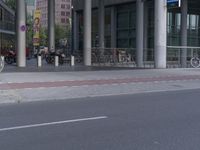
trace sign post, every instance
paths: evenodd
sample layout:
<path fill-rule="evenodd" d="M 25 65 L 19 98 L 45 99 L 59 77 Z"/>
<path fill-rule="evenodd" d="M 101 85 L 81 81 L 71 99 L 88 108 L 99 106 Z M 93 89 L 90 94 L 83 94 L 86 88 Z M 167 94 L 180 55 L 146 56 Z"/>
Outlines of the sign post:
<path fill-rule="evenodd" d="M 167 5 L 170 6 L 176 6 L 181 7 L 181 0 L 167 0 Z"/>

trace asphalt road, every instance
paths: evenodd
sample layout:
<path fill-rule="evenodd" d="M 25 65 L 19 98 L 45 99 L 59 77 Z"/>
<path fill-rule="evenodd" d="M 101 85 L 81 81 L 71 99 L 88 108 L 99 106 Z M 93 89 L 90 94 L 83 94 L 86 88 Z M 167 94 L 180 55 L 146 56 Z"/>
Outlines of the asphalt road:
<path fill-rule="evenodd" d="M 186 90 L 188 91 L 165 92 L 128 95 L 104 97 L 85 98 L 62 101 L 41 102 L 6 105 L 0 105 L 0 149 L 3 150 L 200 150 L 200 90 Z"/>

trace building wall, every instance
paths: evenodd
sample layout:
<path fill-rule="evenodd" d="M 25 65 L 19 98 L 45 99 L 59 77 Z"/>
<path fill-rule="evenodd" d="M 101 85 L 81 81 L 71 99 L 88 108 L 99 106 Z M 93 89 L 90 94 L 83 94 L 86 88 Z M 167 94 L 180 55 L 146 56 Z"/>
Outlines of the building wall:
<path fill-rule="evenodd" d="M 117 35 L 116 39 L 117 47 L 120 48 L 131 48 L 136 49 L 136 2 L 133 0 L 131 2 L 127 0 L 126 2 L 121 0 L 115 1 L 108 0 L 104 2 L 106 2 L 105 29 L 105 46 L 109 48 L 111 44 L 110 42 L 111 30 L 111 24 L 110 20 L 111 15 L 110 11 L 112 7 L 115 7 L 116 12 L 115 16 L 116 22 L 116 35 Z M 181 9 L 179 8 L 173 9 L 169 8 L 167 16 L 167 46 L 180 46 L 181 36 Z M 188 13 L 187 33 L 188 41 L 187 46 L 193 46 L 200 47 L 200 8 L 195 8 L 195 5 L 191 5 L 189 2 L 190 6 Z M 146 4 L 147 4 L 147 8 L 145 8 L 147 12 L 144 23 L 147 24 L 147 32 L 146 37 L 147 46 L 145 46 L 145 57 L 148 60 L 153 60 L 154 36 L 154 5 L 153 0 L 149 0 Z M 98 19 L 98 9 L 95 5 L 96 0 L 93 1 L 92 20 L 92 47 L 98 47 L 98 24 L 99 26 Z M 83 10 L 82 12 L 83 6 L 83 1 L 78 4 L 79 0 L 75 0 L 75 6 L 78 13 L 79 25 L 79 49 L 83 49 Z M 112 3 L 115 5 L 110 5 Z"/>
<path fill-rule="evenodd" d="M 35 8 L 35 0 L 25 0 L 26 2 L 27 7 L 27 11 L 28 15 L 33 16 L 33 15 Z"/>
<path fill-rule="evenodd" d="M 55 16 L 56 20 L 55 20 L 57 25 L 66 26 L 68 25 L 70 16 L 71 8 L 71 0 L 55 0 L 55 6 L 56 4 L 55 8 L 56 12 L 55 10 Z M 43 27 L 47 27 L 48 23 L 48 0 L 37 0 L 36 3 L 36 8 L 41 10 L 42 13 L 41 24 Z"/>
<path fill-rule="evenodd" d="M 137 0 L 105 0 L 105 6 L 114 5 L 122 4 L 131 2 L 135 2 Z M 74 5 L 74 8 L 77 10 L 83 9 L 84 4 L 84 0 L 75 0 L 73 1 Z M 98 7 L 98 0 L 93 0 L 92 3 L 93 8 Z"/>
<path fill-rule="evenodd" d="M 15 23 L 15 18 L 14 11 L 8 8 L 3 1 L 0 0 L 0 49 L 1 51 L 8 48 L 13 47 L 15 42 L 14 43 L 15 28 L 14 21 Z"/>

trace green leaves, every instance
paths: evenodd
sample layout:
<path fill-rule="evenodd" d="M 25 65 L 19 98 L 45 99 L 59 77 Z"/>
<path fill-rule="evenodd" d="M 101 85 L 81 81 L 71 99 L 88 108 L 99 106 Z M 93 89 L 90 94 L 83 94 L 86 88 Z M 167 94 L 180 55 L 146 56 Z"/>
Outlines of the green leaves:
<path fill-rule="evenodd" d="M 7 6 L 14 10 L 16 10 L 16 0 L 6 0 L 5 2 Z"/>

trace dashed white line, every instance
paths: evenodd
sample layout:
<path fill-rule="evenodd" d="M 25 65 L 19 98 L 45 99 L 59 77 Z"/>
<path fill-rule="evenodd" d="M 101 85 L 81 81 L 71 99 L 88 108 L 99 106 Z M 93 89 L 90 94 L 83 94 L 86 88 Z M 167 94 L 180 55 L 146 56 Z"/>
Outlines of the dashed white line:
<path fill-rule="evenodd" d="M 88 121 L 97 120 L 109 118 L 106 116 L 100 116 L 98 117 L 85 118 L 79 119 L 68 120 L 62 121 L 52 122 L 37 124 L 26 125 L 20 126 L 10 127 L 6 128 L 2 128 L 1 127 L 0 132 L 6 131 L 17 130 L 22 129 L 33 128 L 46 126 L 55 125 L 65 124 L 70 123 L 79 122 Z"/>

